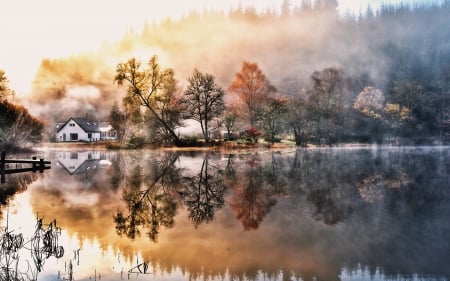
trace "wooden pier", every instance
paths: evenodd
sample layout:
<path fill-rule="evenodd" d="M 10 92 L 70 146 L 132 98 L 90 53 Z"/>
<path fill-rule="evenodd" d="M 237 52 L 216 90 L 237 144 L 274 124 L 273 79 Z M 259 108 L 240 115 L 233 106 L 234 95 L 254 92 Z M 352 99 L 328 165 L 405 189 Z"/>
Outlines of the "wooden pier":
<path fill-rule="evenodd" d="M 41 174 L 45 170 L 50 168 L 51 161 L 45 161 L 42 158 L 38 160 L 33 156 L 31 160 L 15 159 L 6 159 L 6 153 L 2 150 L 0 158 L 0 171 L 1 183 L 5 183 L 5 174 L 12 174 L 26 172 L 35 172 L 39 171 Z M 12 166 L 16 164 L 14 169 Z M 29 167 L 23 167 L 27 165 Z"/>

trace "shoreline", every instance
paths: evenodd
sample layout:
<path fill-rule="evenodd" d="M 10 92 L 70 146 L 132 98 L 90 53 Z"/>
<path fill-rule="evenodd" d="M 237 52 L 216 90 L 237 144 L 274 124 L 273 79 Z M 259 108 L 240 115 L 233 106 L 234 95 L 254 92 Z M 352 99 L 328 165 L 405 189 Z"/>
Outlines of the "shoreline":
<path fill-rule="evenodd" d="M 179 147 L 175 146 L 165 147 L 153 147 L 147 146 L 140 148 L 114 147 L 107 147 L 112 144 L 110 142 L 106 143 L 102 142 L 90 143 L 75 142 L 71 143 L 42 143 L 34 149 L 39 150 L 52 150 L 67 149 L 71 150 L 82 149 L 90 149 L 110 151 L 137 151 L 142 150 L 165 151 L 170 151 L 174 152 L 178 151 L 183 152 L 228 152 L 268 150 L 288 150 L 297 149 L 297 146 L 293 143 L 278 143 L 271 145 L 262 143 L 258 143 L 254 145 L 240 144 L 208 146 L 193 146 Z"/>
<path fill-rule="evenodd" d="M 11 151 L 5 150 L 8 155 L 29 155 L 40 154 L 49 151 L 56 151 L 67 150 L 71 151 L 90 150 L 113 151 L 139 151 L 143 150 L 152 151 L 177 152 L 203 152 L 222 153 L 226 154 L 233 153 L 241 153 L 260 152 L 271 151 L 275 152 L 280 151 L 287 152 L 294 151 L 298 149 L 347 149 L 370 148 L 380 148 L 384 147 L 397 148 L 419 147 L 426 148 L 450 147 L 450 145 L 446 144 L 409 145 L 383 144 L 348 143 L 329 146 L 324 146 L 308 145 L 305 147 L 297 146 L 292 142 L 285 142 L 272 144 L 264 143 L 257 143 L 253 145 L 232 143 L 213 146 L 194 146 L 178 147 L 174 146 L 158 147 L 153 147 L 147 146 L 140 148 L 131 148 L 115 146 L 109 147 L 108 146 L 116 143 L 106 142 L 84 143 L 83 142 L 61 143 L 53 143 L 45 142 L 26 150 L 20 151 Z"/>

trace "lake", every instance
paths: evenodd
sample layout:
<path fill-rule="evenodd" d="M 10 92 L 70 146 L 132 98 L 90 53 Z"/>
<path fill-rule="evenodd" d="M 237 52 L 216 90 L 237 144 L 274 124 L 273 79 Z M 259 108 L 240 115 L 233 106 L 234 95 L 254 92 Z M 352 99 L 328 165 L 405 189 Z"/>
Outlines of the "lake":
<path fill-rule="evenodd" d="M 320 148 L 273 151 L 245 151 L 229 154 L 209 152 L 118 151 L 92 150 L 42 151 L 38 156 L 51 161 L 51 169 L 43 172 L 6 175 L 6 183 L 0 184 L 1 222 L 0 280 L 346 280 L 450 280 L 450 147 L 362 147 L 358 148 Z"/>

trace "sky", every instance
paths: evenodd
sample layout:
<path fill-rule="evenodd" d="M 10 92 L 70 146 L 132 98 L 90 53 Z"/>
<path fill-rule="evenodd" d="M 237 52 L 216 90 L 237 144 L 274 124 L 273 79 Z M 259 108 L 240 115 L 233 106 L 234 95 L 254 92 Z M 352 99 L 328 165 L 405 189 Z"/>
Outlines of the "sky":
<path fill-rule="evenodd" d="M 278 10 L 283 0 L 166 0 L 162 1 L 152 0 L 130 0 L 126 1 L 108 0 L 0 0 L 0 69 L 4 70 L 10 82 L 10 88 L 15 90 L 17 94 L 27 94 L 30 90 L 31 82 L 43 58 L 54 59 L 96 50 L 105 42 L 113 42 L 123 36 L 125 32 L 131 28 L 136 31 L 140 31 L 145 22 L 152 23 L 168 17 L 177 18 L 194 10 L 223 10 L 227 12 L 232 8 L 253 6 L 258 11 L 264 11 L 268 9 Z M 375 11 L 384 3 L 397 4 L 403 0 L 338 0 L 338 9 L 340 13 L 357 12 L 366 10 L 368 3 Z M 444 0 L 406 0 L 409 4 L 438 3 Z M 297 6 L 303 1 L 299 0 L 290 0 L 290 5 Z"/>

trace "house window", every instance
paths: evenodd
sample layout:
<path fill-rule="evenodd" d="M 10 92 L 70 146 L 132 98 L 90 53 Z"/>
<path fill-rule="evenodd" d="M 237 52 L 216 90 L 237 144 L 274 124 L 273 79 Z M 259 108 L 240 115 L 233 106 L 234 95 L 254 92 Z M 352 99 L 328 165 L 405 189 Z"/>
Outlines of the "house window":
<path fill-rule="evenodd" d="M 92 134 L 90 133 L 88 133 L 88 138 L 91 139 L 92 138 Z"/>
<path fill-rule="evenodd" d="M 76 133 L 71 133 L 70 136 L 70 140 L 73 141 L 77 141 L 78 139 L 78 134 Z"/>
<path fill-rule="evenodd" d="M 70 159 L 78 159 L 78 153 L 74 152 L 72 152 L 70 156 Z"/>

